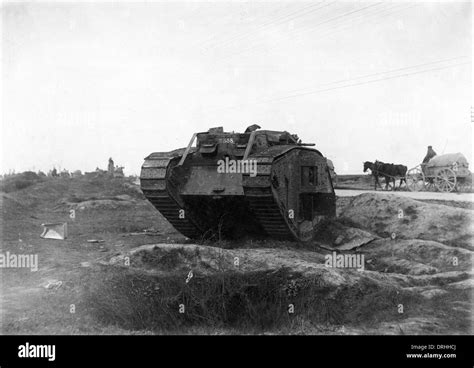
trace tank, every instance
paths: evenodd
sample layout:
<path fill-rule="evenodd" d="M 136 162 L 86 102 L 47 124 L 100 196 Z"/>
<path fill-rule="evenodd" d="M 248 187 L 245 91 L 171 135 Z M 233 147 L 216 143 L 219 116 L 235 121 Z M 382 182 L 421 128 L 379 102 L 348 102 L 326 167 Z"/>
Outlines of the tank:
<path fill-rule="evenodd" d="M 259 126 L 253 125 L 243 133 L 225 132 L 222 127 L 212 128 L 206 132 L 194 133 L 187 147 L 168 152 L 155 152 L 146 157 L 141 170 L 140 181 L 141 189 L 146 197 L 177 231 L 189 238 L 198 240 L 215 239 L 263 238 L 268 237 L 281 240 L 292 240 L 307 241 L 311 239 L 317 226 L 323 219 L 335 216 L 335 194 L 326 158 L 310 144 L 301 143 L 297 135 L 282 131 L 261 130 Z"/>

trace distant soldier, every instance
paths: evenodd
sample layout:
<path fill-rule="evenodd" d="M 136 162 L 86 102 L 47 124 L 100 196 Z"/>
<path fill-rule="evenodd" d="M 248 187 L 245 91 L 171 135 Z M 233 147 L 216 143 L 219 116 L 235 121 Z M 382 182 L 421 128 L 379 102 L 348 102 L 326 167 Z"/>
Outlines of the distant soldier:
<path fill-rule="evenodd" d="M 113 174 L 114 172 L 114 162 L 112 158 L 109 158 L 108 167 L 108 172 L 109 174 Z"/>
<path fill-rule="evenodd" d="M 52 173 L 51 171 L 51 176 L 53 177 L 57 177 L 59 176 L 57 172 L 56 168 L 53 168 Z"/>
<path fill-rule="evenodd" d="M 428 146 L 428 150 L 426 155 L 422 163 L 428 163 L 431 159 L 437 155 L 437 154 L 432 148 L 432 146 Z"/>
<path fill-rule="evenodd" d="M 114 173 L 114 177 L 124 177 L 123 168 L 124 167 L 119 167 L 118 164 L 115 168 Z"/>

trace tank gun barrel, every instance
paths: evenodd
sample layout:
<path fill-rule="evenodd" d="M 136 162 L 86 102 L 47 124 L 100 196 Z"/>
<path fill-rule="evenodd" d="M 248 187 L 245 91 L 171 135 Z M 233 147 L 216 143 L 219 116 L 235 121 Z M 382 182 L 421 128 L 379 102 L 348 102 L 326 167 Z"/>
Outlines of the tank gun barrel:
<path fill-rule="evenodd" d="M 304 146 L 315 146 L 315 143 L 300 143 L 297 145 Z"/>

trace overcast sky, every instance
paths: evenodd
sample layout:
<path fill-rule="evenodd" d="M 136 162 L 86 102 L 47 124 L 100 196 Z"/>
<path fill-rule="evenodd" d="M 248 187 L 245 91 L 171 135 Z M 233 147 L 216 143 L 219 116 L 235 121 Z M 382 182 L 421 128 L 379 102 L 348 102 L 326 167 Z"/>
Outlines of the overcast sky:
<path fill-rule="evenodd" d="M 130 174 L 138 174 L 144 157 L 154 151 L 166 151 L 186 146 L 193 132 L 206 131 L 209 127 L 222 126 L 228 131 L 242 131 L 249 125 L 257 123 L 266 129 L 285 130 L 298 134 L 304 142 L 313 142 L 324 155 L 333 160 L 338 173 L 362 173 L 362 161 L 377 159 L 416 167 L 425 155 L 427 145 L 432 145 L 438 153 L 463 152 L 473 165 L 471 106 L 472 7 L 471 3 L 359 2 L 193 2 L 109 3 L 96 1 L 88 3 L 2 3 L 1 66 L 2 117 L 0 171 L 48 170 L 53 167 L 91 171 L 98 166 L 105 169 L 110 156 Z"/>

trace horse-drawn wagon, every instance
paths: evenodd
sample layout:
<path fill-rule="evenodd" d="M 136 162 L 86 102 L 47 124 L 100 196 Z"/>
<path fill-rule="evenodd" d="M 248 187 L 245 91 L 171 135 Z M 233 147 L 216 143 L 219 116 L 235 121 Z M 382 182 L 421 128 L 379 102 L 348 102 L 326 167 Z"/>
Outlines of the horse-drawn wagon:
<path fill-rule="evenodd" d="M 430 161 L 421 164 L 407 171 L 406 176 L 406 182 L 407 188 L 411 191 L 425 191 L 436 190 L 441 192 L 464 191 L 471 191 L 472 187 L 472 175 L 469 169 L 469 165 L 465 156 L 460 153 L 452 153 L 433 157 Z"/>

